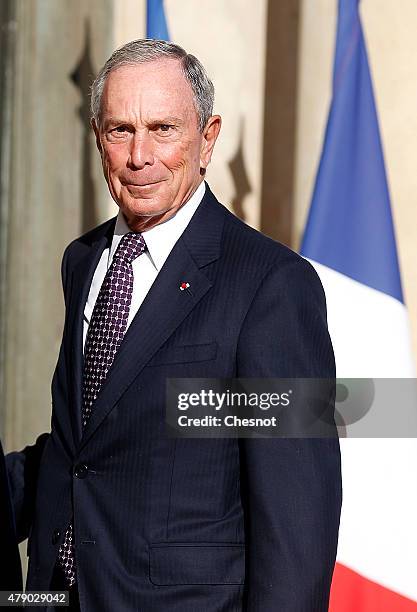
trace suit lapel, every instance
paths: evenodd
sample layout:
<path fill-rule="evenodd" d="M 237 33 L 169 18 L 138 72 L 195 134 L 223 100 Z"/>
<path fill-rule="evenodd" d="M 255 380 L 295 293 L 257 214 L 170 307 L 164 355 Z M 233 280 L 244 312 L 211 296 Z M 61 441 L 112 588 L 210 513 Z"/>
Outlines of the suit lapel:
<path fill-rule="evenodd" d="M 223 209 L 214 199 L 208 187 L 204 198 L 183 235 L 176 244 L 157 277 L 129 328 L 107 376 L 106 381 L 93 407 L 91 416 L 82 434 L 81 447 L 85 444 L 114 406 L 131 383 L 138 375 L 159 348 L 169 337 L 210 289 L 212 284 L 204 273 L 202 268 L 218 258 L 220 253 L 220 240 L 224 216 Z M 181 282 L 189 282 L 189 290 L 180 291 Z"/>
<path fill-rule="evenodd" d="M 70 404 L 70 414 L 75 446 L 77 447 L 82 435 L 81 411 L 82 405 L 82 382 L 83 360 L 83 338 L 84 310 L 93 276 L 104 249 L 110 246 L 116 219 L 112 219 L 103 229 L 103 233 L 89 245 L 85 245 L 85 251 L 73 269 L 71 282 L 72 286 L 68 319 L 68 332 L 69 344 L 68 349 L 70 353 L 67 357 L 67 361 L 70 365 L 69 369 L 70 391 L 71 395 Z"/>

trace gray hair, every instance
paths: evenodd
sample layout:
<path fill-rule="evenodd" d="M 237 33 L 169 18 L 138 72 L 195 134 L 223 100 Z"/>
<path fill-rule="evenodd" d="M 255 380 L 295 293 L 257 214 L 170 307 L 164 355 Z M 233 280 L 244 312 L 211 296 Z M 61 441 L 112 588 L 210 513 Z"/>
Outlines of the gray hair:
<path fill-rule="evenodd" d="M 198 120 L 199 129 L 202 132 L 213 112 L 214 96 L 214 86 L 201 63 L 196 57 L 188 53 L 178 45 L 161 40 L 147 39 L 139 39 L 130 42 L 115 50 L 111 56 L 100 70 L 91 87 L 91 113 L 98 125 L 100 118 L 101 100 L 106 80 L 111 72 L 124 65 L 133 65 L 152 61 L 167 57 L 179 60 L 184 74 L 192 89 Z"/>

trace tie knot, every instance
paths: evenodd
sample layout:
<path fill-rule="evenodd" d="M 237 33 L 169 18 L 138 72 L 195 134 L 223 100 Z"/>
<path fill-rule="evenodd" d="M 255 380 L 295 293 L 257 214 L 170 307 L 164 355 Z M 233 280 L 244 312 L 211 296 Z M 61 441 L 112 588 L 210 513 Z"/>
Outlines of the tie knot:
<path fill-rule="evenodd" d="M 146 244 L 142 235 L 143 234 L 130 232 L 123 236 L 114 255 L 114 258 L 119 258 L 131 263 L 146 250 Z"/>

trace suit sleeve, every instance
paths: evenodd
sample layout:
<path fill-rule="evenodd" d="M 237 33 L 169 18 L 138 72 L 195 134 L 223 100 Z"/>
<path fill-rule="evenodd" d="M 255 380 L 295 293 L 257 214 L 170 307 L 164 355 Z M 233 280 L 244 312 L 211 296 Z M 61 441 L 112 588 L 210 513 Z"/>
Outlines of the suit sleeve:
<path fill-rule="evenodd" d="M 245 534 L 247 547 L 245 612 L 323 612 L 328 609 L 330 585 L 335 561 L 341 503 L 341 482 L 339 445 L 337 437 L 322 439 L 298 439 L 292 438 L 240 439 L 241 473 L 241 486 L 245 515 Z M 327 329 L 324 292 L 315 270 L 304 260 L 299 259 L 281 266 L 274 266 L 260 284 L 247 314 L 240 335 L 238 349 L 238 377 L 321 378 L 335 378 L 335 370 L 333 352 Z"/>
<path fill-rule="evenodd" d="M 44 433 L 38 437 L 34 445 L 26 446 L 23 450 L 9 453 L 6 456 L 6 462 L 10 487 L 10 491 L 14 514 L 16 522 L 16 530 L 18 541 L 20 542 L 28 538 L 33 519 L 36 499 L 36 492 L 39 466 L 46 441 L 50 434 Z"/>
<path fill-rule="evenodd" d="M 16 536 L 14 519 L 11 504 L 8 481 L 5 463 L 2 446 L 0 441 L 0 523 L 2 547 L 1 553 L 0 564 L 1 569 L 0 574 L 0 590 L 14 589 L 18 590 L 22 590 L 22 578 L 21 565 Z"/>

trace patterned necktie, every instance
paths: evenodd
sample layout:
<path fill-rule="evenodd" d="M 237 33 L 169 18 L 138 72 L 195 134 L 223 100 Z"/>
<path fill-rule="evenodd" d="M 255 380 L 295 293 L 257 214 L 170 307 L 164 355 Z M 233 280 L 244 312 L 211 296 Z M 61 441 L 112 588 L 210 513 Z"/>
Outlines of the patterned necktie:
<path fill-rule="evenodd" d="M 91 414 L 94 403 L 106 378 L 126 331 L 133 290 L 133 275 L 132 262 L 145 251 L 146 245 L 142 235 L 130 232 L 124 235 L 113 257 L 113 261 L 107 272 L 98 295 L 91 318 L 86 339 L 84 353 L 83 398 L 82 409 L 82 422 L 84 428 Z M 58 562 L 65 575 L 68 586 L 73 586 L 76 581 L 76 570 L 73 537 L 73 522 L 71 521 L 58 552 Z"/>

